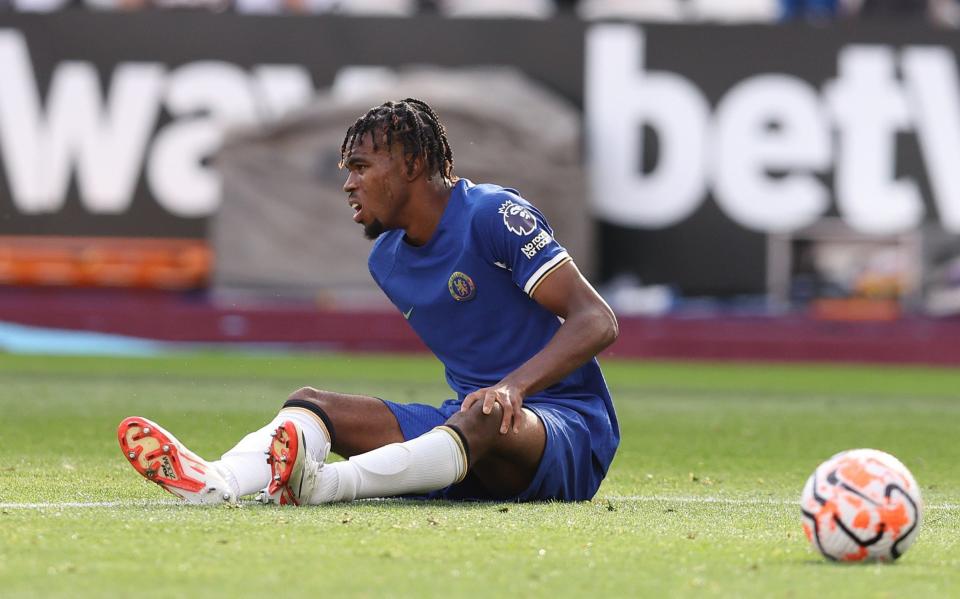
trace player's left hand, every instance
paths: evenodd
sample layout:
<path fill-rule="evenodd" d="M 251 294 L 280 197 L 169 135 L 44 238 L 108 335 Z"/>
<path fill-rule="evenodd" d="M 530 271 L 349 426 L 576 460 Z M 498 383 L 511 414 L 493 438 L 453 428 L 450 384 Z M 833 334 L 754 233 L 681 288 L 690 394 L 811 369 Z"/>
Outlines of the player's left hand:
<path fill-rule="evenodd" d="M 491 414 L 495 403 L 499 403 L 502 409 L 502 419 L 499 432 L 505 435 L 512 427 L 513 433 L 518 433 L 522 414 L 521 410 L 524 397 L 520 390 L 509 384 L 502 382 L 494 386 L 479 389 L 467 395 L 462 403 L 460 411 L 466 411 L 477 402 L 482 402 L 482 410 L 484 414 Z"/>

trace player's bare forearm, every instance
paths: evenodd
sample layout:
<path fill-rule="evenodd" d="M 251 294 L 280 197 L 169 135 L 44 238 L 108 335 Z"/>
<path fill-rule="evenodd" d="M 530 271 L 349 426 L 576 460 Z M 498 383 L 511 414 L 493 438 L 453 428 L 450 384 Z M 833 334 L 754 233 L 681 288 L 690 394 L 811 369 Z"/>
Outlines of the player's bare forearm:
<path fill-rule="evenodd" d="M 618 326 L 615 314 L 584 278 L 572 262 L 568 262 L 549 275 L 533 294 L 533 299 L 565 321 L 544 348 L 494 386 L 476 390 L 465 397 L 461 409 L 466 410 L 477 401 L 482 402 L 484 413 L 490 414 L 496 402 L 504 409 L 500 432 L 505 433 L 512 427 L 516 432 L 518 419 L 524 399 L 563 379 L 611 344 L 618 337 Z"/>
<path fill-rule="evenodd" d="M 618 324 L 613 313 L 604 302 L 599 305 L 587 307 L 569 315 L 549 343 L 529 360 L 506 377 L 502 382 L 516 388 L 525 397 L 538 392 L 560 381 L 599 353 L 615 341 L 618 334 Z"/>

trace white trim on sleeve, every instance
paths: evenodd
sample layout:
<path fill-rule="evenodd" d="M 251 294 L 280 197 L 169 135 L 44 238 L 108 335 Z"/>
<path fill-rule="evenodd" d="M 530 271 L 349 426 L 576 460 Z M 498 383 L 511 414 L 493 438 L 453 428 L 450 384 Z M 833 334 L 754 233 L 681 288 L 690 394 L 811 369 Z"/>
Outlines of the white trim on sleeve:
<path fill-rule="evenodd" d="M 523 289 L 526 294 L 531 295 L 540 281 L 556 267 L 571 258 L 566 251 L 563 251 L 556 255 L 534 272 L 528 279 L 525 284 Z"/>

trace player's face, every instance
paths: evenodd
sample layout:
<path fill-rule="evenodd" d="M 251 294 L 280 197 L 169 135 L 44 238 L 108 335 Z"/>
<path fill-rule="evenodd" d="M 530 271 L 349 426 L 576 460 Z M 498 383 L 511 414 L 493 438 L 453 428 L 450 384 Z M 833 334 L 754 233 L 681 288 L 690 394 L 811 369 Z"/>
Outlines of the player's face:
<path fill-rule="evenodd" d="M 342 189 L 347 193 L 347 201 L 354 210 L 353 221 L 363 225 L 365 237 L 375 239 L 386 230 L 402 227 L 398 221 L 398 216 L 406 196 L 406 184 L 403 175 L 405 165 L 397 146 L 390 148 L 381 145 L 374 151 L 371 134 L 365 134 L 354 148 L 345 161 L 344 166 L 350 171 Z"/>

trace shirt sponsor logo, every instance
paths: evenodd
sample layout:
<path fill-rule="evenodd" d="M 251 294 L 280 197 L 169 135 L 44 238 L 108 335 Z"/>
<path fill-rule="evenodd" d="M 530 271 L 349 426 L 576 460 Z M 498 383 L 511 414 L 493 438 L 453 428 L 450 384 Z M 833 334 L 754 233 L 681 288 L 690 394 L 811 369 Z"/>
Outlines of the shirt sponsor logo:
<path fill-rule="evenodd" d="M 506 200 L 499 208 L 497 212 L 503 215 L 503 222 L 507 229 L 519 236 L 527 235 L 531 233 L 535 230 L 537 225 L 535 217 L 528 209 L 521 205 L 517 204 L 510 200 Z"/>
<path fill-rule="evenodd" d="M 455 300 L 459 302 L 472 300 L 476 294 L 476 286 L 469 276 L 461 272 L 457 271 L 452 274 L 448 281 L 448 288 L 450 293 Z"/>
<path fill-rule="evenodd" d="M 529 242 L 522 246 L 521 249 L 526 258 L 531 259 L 543 248 L 549 244 L 552 240 L 552 238 L 545 230 L 541 230 L 541 232 Z"/>

